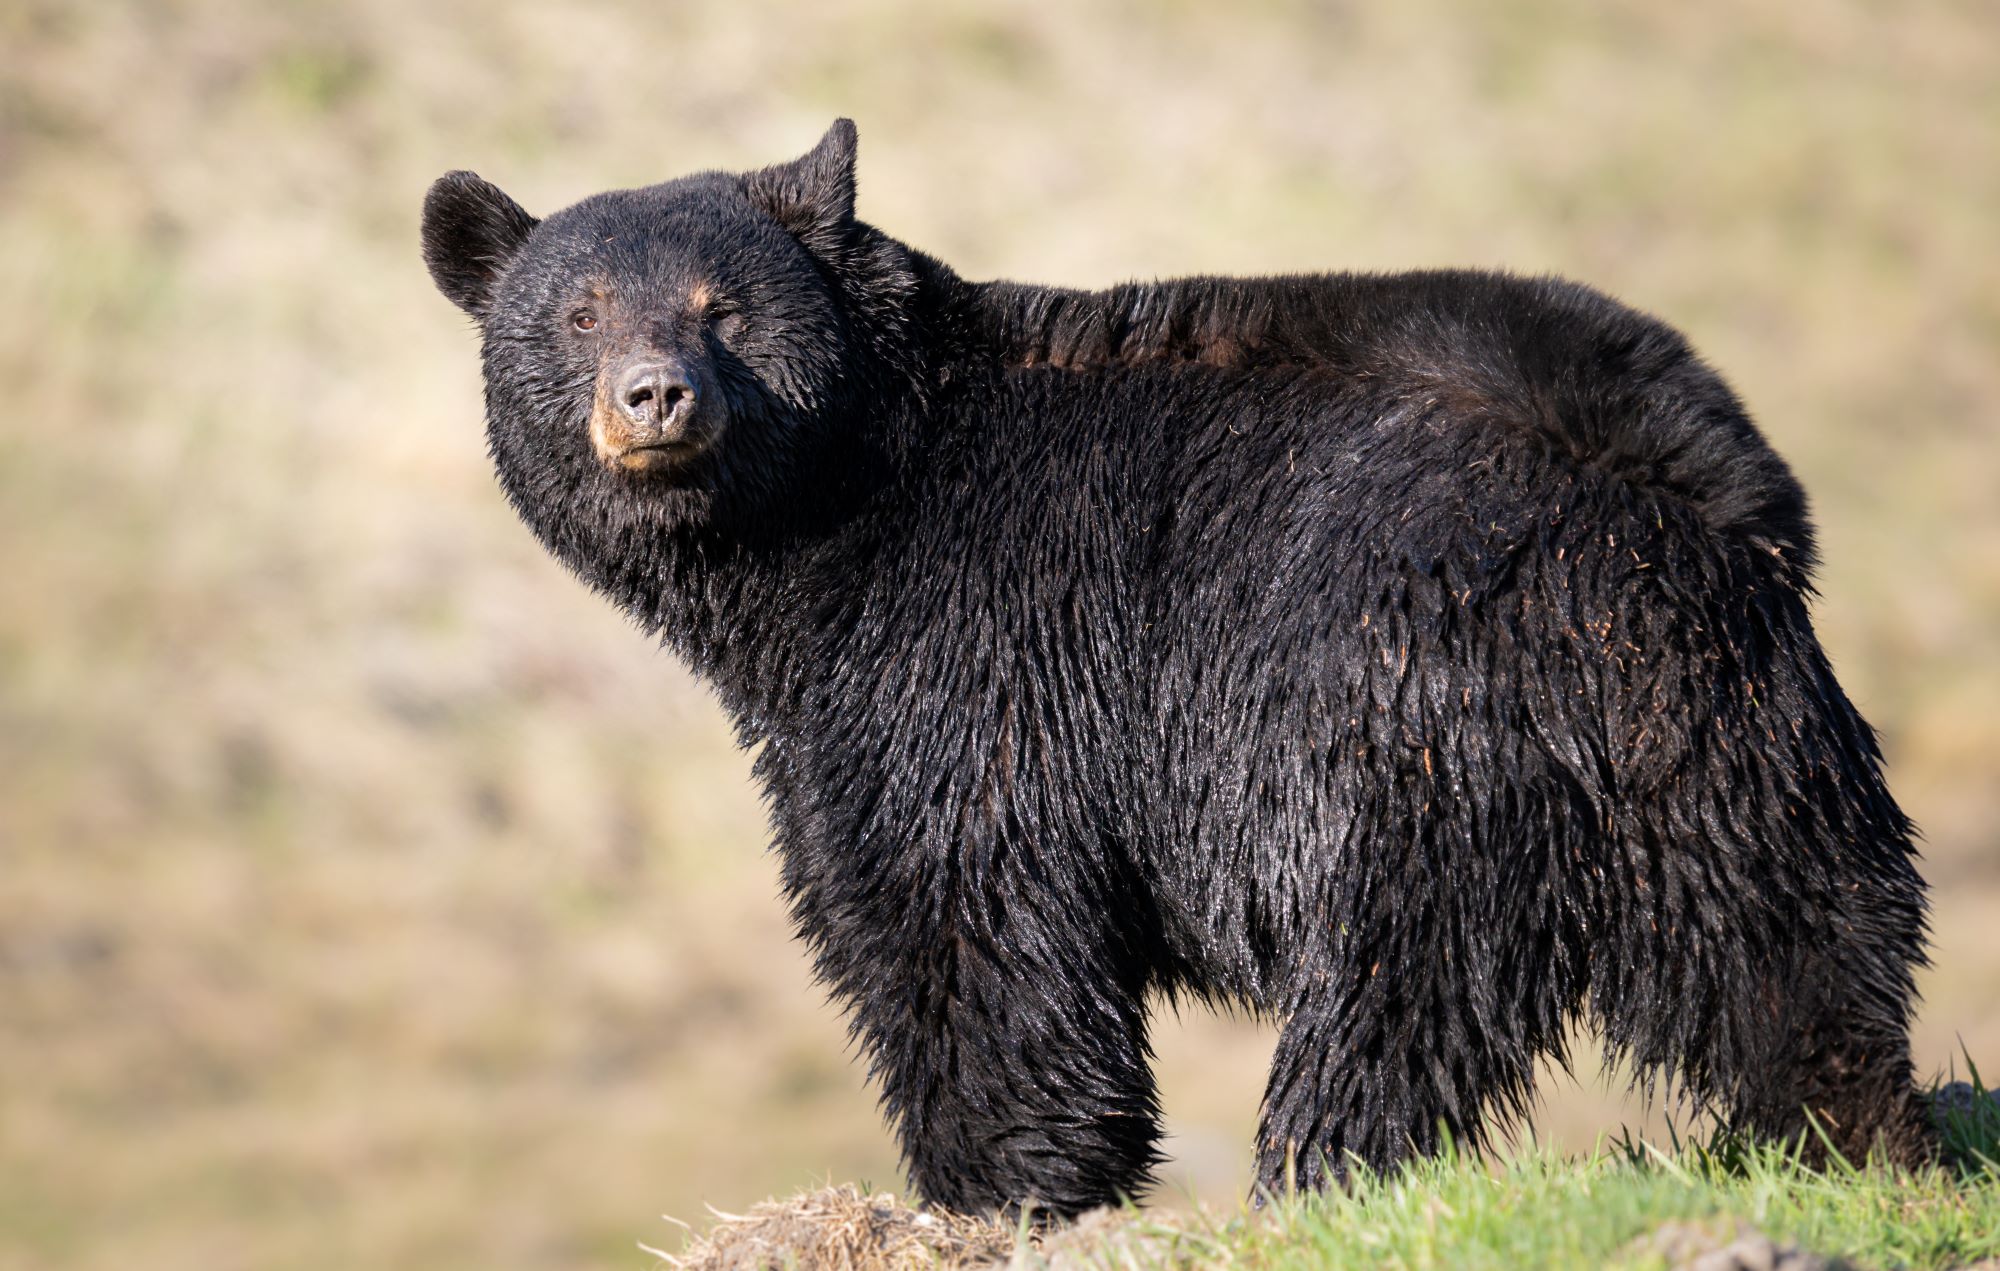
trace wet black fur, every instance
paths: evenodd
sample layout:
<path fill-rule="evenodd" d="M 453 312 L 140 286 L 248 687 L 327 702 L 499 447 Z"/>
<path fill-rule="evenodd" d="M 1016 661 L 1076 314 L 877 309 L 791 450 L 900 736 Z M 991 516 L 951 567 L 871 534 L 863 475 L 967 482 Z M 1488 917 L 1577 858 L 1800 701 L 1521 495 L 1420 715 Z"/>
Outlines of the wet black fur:
<path fill-rule="evenodd" d="M 842 125 L 798 164 L 598 196 L 539 224 L 469 173 L 441 180 L 426 208 L 426 253 L 442 288 L 483 321 L 491 447 L 507 497 L 550 550 L 684 657 L 718 692 L 757 755 L 795 921 L 868 1057 L 917 1186 L 932 1201 L 983 1212 L 1029 1197 L 1066 1214 L 1145 1188 L 1160 1128 L 1146 1041 L 1149 993 L 1245 1005 L 1283 1022 L 1257 1145 L 1259 1183 L 1320 1185 L 1354 1157 L 1382 1168 L 1522 1112 L 1535 1063 L 1579 1015 L 1647 1078 L 1664 1075 L 1754 1132 L 1793 1135 L 1811 1107 L 1843 1150 L 1925 1155 L 1906 1041 L 1926 908 L 1906 820 L 1885 788 L 1874 736 L 1838 686 L 1807 617 L 1814 549 L 1802 492 L 1729 390 L 1672 329 L 1575 283 L 1467 272 L 1185 280 L 1088 293 L 969 281 L 852 218 L 852 128 Z M 733 420 L 717 451 L 669 482 L 609 472 L 582 439 L 595 371 L 561 319 L 587 276 L 657 302 L 660 340 L 714 364 Z M 674 310 L 676 287 L 716 280 L 746 321 L 730 346 Z"/>

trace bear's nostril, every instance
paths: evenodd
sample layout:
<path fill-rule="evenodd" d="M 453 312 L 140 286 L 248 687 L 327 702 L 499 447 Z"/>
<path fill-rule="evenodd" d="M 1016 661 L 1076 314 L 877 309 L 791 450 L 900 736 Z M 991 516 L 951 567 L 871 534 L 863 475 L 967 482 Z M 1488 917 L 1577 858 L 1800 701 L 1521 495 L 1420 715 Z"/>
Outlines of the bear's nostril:
<path fill-rule="evenodd" d="M 642 386 L 629 392 L 626 399 L 626 404 L 635 409 L 643 407 L 654 398 L 654 390 L 649 386 Z"/>

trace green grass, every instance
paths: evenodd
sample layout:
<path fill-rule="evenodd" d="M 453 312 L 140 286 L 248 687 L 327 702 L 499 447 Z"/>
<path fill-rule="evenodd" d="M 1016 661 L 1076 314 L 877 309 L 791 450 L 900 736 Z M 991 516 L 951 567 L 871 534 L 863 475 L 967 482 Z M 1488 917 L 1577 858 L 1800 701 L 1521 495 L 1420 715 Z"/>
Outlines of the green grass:
<path fill-rule="evenodd" d="M 1577 1159 L 1535 1144 L 1498 1162 L 1454 1150 L 1388 1177 L 1363 1175 L 1348 1192 L 1273 1203 L 1263 1211 L 1220 1215 L 1210 1209 L 1155 1217 L 1134 1208 L 1119 1219 L 1052 1237 L 1041 1250 L 1018 1253 L 1016 1267 L 1252 1268 L 1389 1267 L 1666 1266 L 1649 1235 L 1665 1223 L 1695 1223 L 1729 1240 L 1739 1222 L 1814 1253 L 1862 1267 L 1936 1269 L 1963 1267 L 2000 1254 L 2000 1108 L 1977 1087 L 1979 1096 L 1971 1110 L 1944 1118 L 1948 1163 L 1913 1174 L 1876 1163 L 1809 1168 L 1793 1150 L 1726 1137 L 1661 1149 L 1628 1137 Z"/>
<path fill-rule="evenodd" d="M 1389 1179 L 1367 1179 L 1350 1194 L 1274 1206 L 1268 1214 L 1218 1217 L 1204 1211 L 1155 1219 L 1139 1214 L 1070 1250 L 1058 1240 L 1055 1254 L 1022 1256 L 1021 1266 L 1306 1268 L 1331 1266 L 1464 1267 L 1664 1265 L 1644 1237 L 1665 1222 L 1693 1220 L 1725 1233 L 1739 1220 L 1777 1239 L 1868 1267 L 1954 1268 L 2000 1254 L 2000 1189 L 1989 1174 L 1965 1180 L 1944 1169 L 1913 1176 L 1871 1167 L 1832 1177 L 1804 1168 L 1778 1150 L 1759 1149 L 1726 1166 L 1701 1156 L 1634 1163 L 1613 1149 L 1579 1160 L 1536 1149 L 1491 1169 L 1462 1157 L 1444 1157 Z"/>
<path fill-rule="evenodd" d="M 1195 1267 L 1275 1271 L 1297 1268 L 1661 1267 L 1682 1264 L 1741 1239 L 1800 1250 L 1845 1268 L 1962 1269 L 2000 1255 L 2000 1105 L 1988 1095 L 1974 1068 L 1967 1098 L 1942 1103 L 1943 1162 L 1913 1173 L 1877 1162 L 1807 1165 L 1799 1150 L 1718 1133 L 1696 1142 L 1670 1134 L 1664 1149 L 1627 1133 L 1579 1157 L 1536 1143 L 1498 1157 L 1453 1149 L 1387 1176 L 1361 1171 L 1345 1192 L 1273 1199 L 1265 1207 L 1106 1210 L 1035 1236 L 1030 1212 L 1015 1231 L 941 1211 L 923 1211 L 866 1187 L 832 1186 L 757 1205 L 744 1214 L 722 1214 L 670 1261 L 685 1271 L 711 1271 L 748 1265 L 835 1266 L 861 1271 L 1009 1266 L 1016 1271 L 1170 1271 Z"/>

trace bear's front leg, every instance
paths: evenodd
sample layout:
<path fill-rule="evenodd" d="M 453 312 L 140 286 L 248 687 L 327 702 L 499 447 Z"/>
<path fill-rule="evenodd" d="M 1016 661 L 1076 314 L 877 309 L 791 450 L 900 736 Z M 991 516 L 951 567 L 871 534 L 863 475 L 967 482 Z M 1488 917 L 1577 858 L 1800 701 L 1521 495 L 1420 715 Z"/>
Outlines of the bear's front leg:
<path fill-rule="evenodd" d="M 1508 1019 L 1482 1018 L 1480 983 L 1466 978 L 1466 948 L 1454 951 L 1390 937 L 1375 943 L 1363 962 L 1352 956 L 1329 958 L 1326 968 L 1308 975 L 1292 1006 L 1274 1054 L 1258 1138 L 1256 1200 L 1343 1182 L 1354 1160 L 1379 1173 L 1439 1149 L 1443 1133 L 1464 1147 L 1479 1147 L 1483 1113 L 1496 1103 L 1505 1111 L 1523 1106 L 1531 1091 L 1536 1031 L 1525 1012 Z"/>
<path fill-rule="evenodd" d="M 943 895 L 908 896 L 896 913 L 822 944 L 822 964 L 848 1001 L 900 1140 L 913 1185 L 929 1202 L 971 1214 L 1016 1213 L 1024 1203 L 1061 1218 L 1140 1194 L 1148 1184 L 1158 1136 L 1158 1110 L 1147 1050 L 1143 969 L 1112 923 L 1132 918 L 1132 905 L 1050 890 L 1047 875 L 1031 890 L 1009 886 L 1004 869 Z"/>

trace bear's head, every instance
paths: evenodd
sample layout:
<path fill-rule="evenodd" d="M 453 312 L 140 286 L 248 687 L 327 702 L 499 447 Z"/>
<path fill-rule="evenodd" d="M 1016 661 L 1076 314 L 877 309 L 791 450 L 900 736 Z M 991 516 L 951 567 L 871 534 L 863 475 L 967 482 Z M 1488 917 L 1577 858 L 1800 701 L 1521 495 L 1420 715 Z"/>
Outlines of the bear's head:
<path fill-rule="evenodd" d="M 915 286 L 908 252 L 854 218 L 856 130 L 843 118 L 806 156 L 745 174 L 701 173 L 645 188 L 602 193 L 538 221 L 493 184 L 467 171 L 446 174 L 427 193 L 421 230 L 425 260 L 440 291 L 479 322 L 483 337 L 490 446 L 504 485 L 519 511 L 547 538 L 575 537 L 578 519 L 638 519 L 656 527 L 702 523 L 724 503 L 741 508 L 796 500 L 861 391 L 903 362 L 908 300 Z"/>

